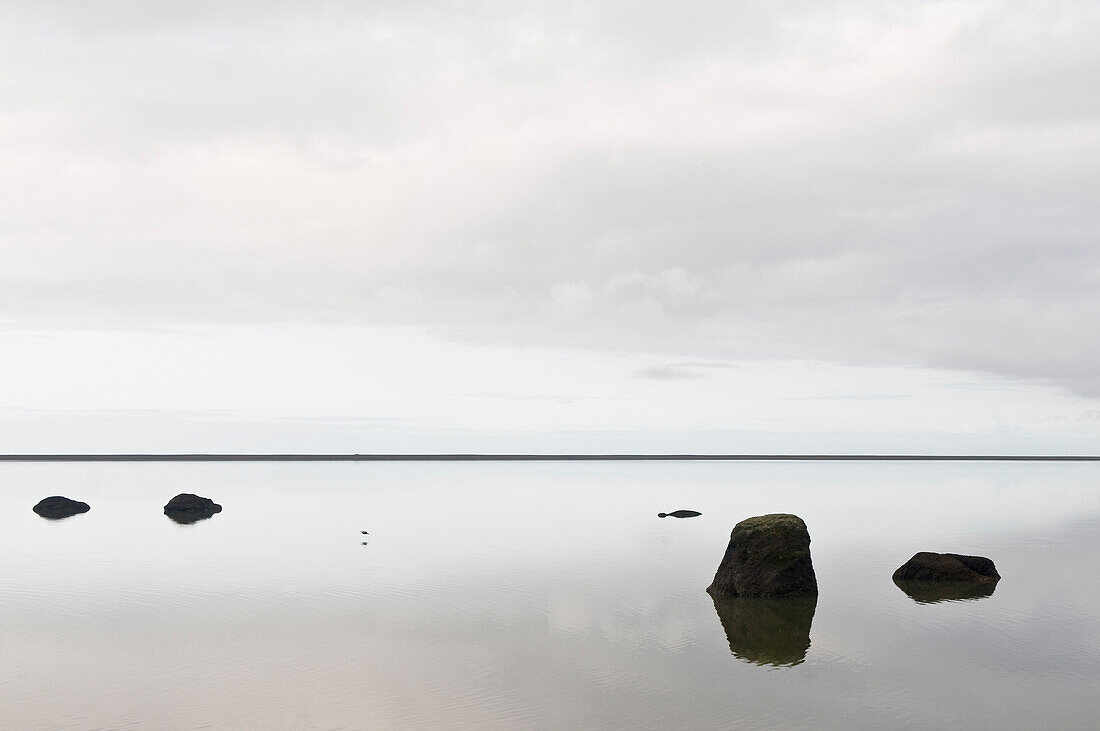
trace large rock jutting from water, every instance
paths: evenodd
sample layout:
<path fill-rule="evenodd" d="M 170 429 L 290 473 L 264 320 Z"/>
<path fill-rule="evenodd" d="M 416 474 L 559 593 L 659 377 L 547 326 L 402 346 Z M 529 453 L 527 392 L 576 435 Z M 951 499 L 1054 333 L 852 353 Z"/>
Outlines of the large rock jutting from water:
<path fill-rule="evenodd" d="M 53 520 L 61 519 L 88 512 L 91 507 L 86 503 L 61 496 L 51 496 L 43 499 L 33 507 L 33 511 L 41 517 Z"/>
<path fill-rule="evenodd" d="M 211 499 L 187 493 L 181 493 L 172 498 L 164 507 L 164 514 L 178 523 L 192 523 L 209 518 L 222 510 L 221 506 L 215 503 Z"/>
<path fill-rule="evenodd" d="M 770 514 L 749 518 L 740 522 L 733 528 L 728 546 L 708 591 L 713 597 L 776 597 L 817 595 L 818 589 L 809 549 L 810 538 L 804 521 L 793 514 Z"/>
<path fill-rule="evenodd" d="M 894 581 L 940 581 L 982 583 L 996 583 L 1000 576 L 991 560 L 984 557 L 945 553 L 919 552 L 893 573 Z"/>

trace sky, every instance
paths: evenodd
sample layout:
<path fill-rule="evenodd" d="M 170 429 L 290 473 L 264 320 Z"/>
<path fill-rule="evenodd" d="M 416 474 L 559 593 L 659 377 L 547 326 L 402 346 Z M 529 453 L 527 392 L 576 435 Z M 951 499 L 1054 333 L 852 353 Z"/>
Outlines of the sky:
<path fill-rule="evenodd" d="M 103 2 L 0 2 L 0 425 L 0 451 L 739 451 L 1100 453 L 1100 206 L 1100 6 L 1093 2 L 600 2 Z"/>

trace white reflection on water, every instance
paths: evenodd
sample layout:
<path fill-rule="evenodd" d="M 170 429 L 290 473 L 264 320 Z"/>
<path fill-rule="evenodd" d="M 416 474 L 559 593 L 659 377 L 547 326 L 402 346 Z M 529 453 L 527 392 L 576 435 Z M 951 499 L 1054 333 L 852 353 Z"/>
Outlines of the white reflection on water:
<path fill-rule="evenodd" d="M 1100 533 L 1100 465 L 702 464 L 432 464 L 10 464 L 0 467 L 0 622 L 1 627 L 0 721 L 4 727 L 408 727 L 765 727 L 1090 726 L 1100 709 L 1100 615 L 1095 581 Z M 734 523 L 750 515 L 778 511 L 799 513 L 809 525 L 821 594 L 814 609 L 804 660 L 775 654 L 753 613 L 738 615 L 733 639 L 706 591 Z M 992 597 L 921 605 L 892 584 L 890 573 L 919 549 L 990 555 L 1003 577 Z M 225 511 L 195 525 L 175 525 L 160 509 L 178 491 L 211 496 Z M 50 493 L 89 501 L 91 512 L 60 521 L 44 521 L 29 509 Z M 656 513 L 681 508 L 702 510 L 693 520 L 659 520 Z"/>

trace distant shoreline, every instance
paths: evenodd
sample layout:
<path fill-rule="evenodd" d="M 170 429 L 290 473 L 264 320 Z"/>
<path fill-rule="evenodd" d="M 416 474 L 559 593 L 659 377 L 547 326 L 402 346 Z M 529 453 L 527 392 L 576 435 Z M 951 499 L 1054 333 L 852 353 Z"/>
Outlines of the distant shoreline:
<path fill-rule="evenodd" d="M 567 461 L 742 461 L 755 462 L 810 461 L 985 462 L 1100 462 L 1100 455 L 944 455 L 870 454 L 486 454 L 464 453 L 390 454 L 312 454 L 279 453 L 267 454 L 211 454 L 197 453 L 133 454 L 118 453 L 114 454 L 0 454 L 0 462 L 452 462 Z"/>

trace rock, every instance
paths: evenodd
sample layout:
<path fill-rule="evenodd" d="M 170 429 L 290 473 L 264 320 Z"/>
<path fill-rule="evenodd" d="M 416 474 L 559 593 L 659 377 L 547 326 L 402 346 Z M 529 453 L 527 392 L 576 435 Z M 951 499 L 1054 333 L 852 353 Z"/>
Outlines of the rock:
<path fill-rule="evenodd" d="M 658 518 L 672 517 L 677 518 L 687 518 L 701 516 L 700 512 L 692 510 L 677 510 L 667 513 L 658 513 Z"/>
<path fill-rule="evenodd" d="M 221 506 L 215 503 L 211 499 L 187 493 L 182 493 L 172 498 L 164 507 L 164 513 L 177 523 L 188 524 L 209 518 L 222 510 Z"/>
<path fill-rule="evenodd" d="M 996 581 L 983 583 L 964 581 L 930 581 L 894 579 L 894 583 L 907 595 L 916 602 L 922 604 L 931 604 L 948 601 L 964 601 L 981 599 L 992 595 L 997 585 Z"/>
<path fill-rule="evenodd" d="M 61 496 L 51 496 L 41 500 L 32 510 L 41 517 L 53 520 L 61 519 L 88 512 L 91 507 L 86 503 L 77 501 Z"/>
<path fill-rule="evenodd" d="M 817 595 L 818 589 L 809 549 L 810 539 L 806 525 L 799 517 L 788 514 L 772 514 L 749 518 L 740 522 L 733 528 L 728 546 L 708 592 L 715 597 L 775 597 Z"/>
<path fill-rule="evenodd" d="M 1000 577 L 992 561 L 988 558 L 947 553 L 919 552 L 893 573 L 894 581 L 904 580 L 950 582 L 995 583 Z"/>
<path fill-rule="evenodd" d="M 810 643 L 810 632 L 817 601 L 816 595 L 775 598 L 712 598 L 732 653 L 743 660 L 760 665 L 791 666 L 804 662 Z"/>

